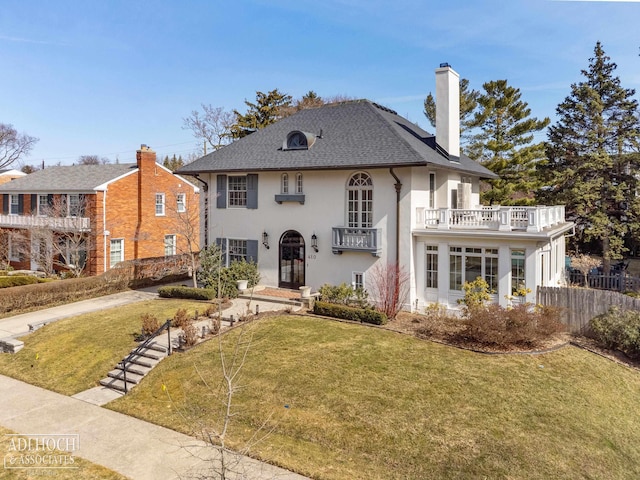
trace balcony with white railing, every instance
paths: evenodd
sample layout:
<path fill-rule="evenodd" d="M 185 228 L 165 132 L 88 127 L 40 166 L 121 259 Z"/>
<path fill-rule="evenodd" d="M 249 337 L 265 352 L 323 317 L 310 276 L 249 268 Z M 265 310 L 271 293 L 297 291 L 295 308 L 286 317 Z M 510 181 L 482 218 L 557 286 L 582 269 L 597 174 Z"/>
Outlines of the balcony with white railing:
<path fill-rule="evenodd" d="M 56 217 L 28 215 L 14 215 L 0 214 L 0 228 L 15 228 L 24 229 L 45 228 L 60 231 L 90 231 L 90 218 L 84 217 Z"/>
<path fill-rule="evenodd" d="M 475 209 L 429 209 L 420 207 L 416 208 L 416 229 L 424 229 L 455 230 L 453 229 L 472 230 L 518 231 L 533 232 L 541 232 L 546 229 L 565 223 L 565 208 L 563 204 L 554 206 L 482 206 Z"/>
<path fill-rule="evenodd" d="M 374 256 L 379 257 L 382 252 L 381 242 L 382 240 L 382 230 L 378 228 L 368 228 L 332 227 L 332 252 L 335 254 L 340 254 L 344 251 L 348 251 L 365 252 L 370 253 Z"/>

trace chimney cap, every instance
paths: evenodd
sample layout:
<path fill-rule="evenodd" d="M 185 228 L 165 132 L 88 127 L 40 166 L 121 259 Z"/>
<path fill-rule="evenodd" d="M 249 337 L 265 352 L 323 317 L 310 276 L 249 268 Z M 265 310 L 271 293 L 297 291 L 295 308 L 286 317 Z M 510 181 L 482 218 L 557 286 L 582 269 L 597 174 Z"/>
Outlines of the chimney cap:
<path fill-rule="evenodd" d="M 451 66 L 448 62 L 442 62 L 444 63 L 440 63 L 439 67 L 442 68 L 452 67 Z"/>

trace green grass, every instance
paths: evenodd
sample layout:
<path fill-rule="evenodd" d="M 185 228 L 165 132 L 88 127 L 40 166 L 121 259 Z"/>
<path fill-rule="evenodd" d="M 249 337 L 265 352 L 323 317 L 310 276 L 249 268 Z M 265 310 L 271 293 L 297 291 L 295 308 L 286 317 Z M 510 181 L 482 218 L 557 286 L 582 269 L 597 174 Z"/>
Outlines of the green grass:
<path fill-rule="evenodd" d="M 0 480 L 31 480 L 41 478 L 54 478 L 57 480 L 75 480 L 80 478 L 84 479 L 99 480 L 126 480 L 126 478 L 118 473 L 96 464 L 94 464 L 79 457 L 73 455 L 74 461 L 73 466 L 79 467 L 76 469 L 66 469 L 54 468 L 41 470 L 31 469 L 12 469 L 0 468 Z M 10 452 L 9 438 L 5 435 L 15 433 L 0 426 L 0 453 L 4 459 Z M 61 454 L 64 452 L 50 452 L 54 454 Z"/>
<path fill-rule="evenodd" d="M 98 385 L 99 381 L 135 346 L 134 335 L 140 332 L 141 324 L 140 316 L 144 313 L 152 313 L 162 321 L 172 317 L 179 308 L 186 308 L 191 315 L 196 310 L 204 311 L 207 304 L 203 302 L 167 299 L 160 299 L 137 303 L 123 307 L 94 312 L 52 323 L 23 338 L 24 348 L 15 355 L 0 354 L 0 373 L 51 390 L 67 395 L 71 395 Z"/>
<path fill-rule="evenodd" d="M 492 478 L 516 479 L 581 478 L 639 478 L 640 472 L 640 373 L 573 347 L 542 355 L 481 355 L 385 331 L 306 317 L 284 316 L 253 323 L 254 339 L 240 383 L 244 387 L 234 398 L 236 416 L 230 436 L 236 449 L 245 444 L 260 424 L 271 415 L 272 434 L 252 449 L 255 456 L 315 478 L 325 479 Z M 221 418 L 216 396 L 220 375 L 217 341 L 210 341 L 184 354 L 175 355 L 164 361 L 128 396 L 108 404 L 115 410 L 189 433 Z M 198 367 L 209 387 L 195 374 Z"/>

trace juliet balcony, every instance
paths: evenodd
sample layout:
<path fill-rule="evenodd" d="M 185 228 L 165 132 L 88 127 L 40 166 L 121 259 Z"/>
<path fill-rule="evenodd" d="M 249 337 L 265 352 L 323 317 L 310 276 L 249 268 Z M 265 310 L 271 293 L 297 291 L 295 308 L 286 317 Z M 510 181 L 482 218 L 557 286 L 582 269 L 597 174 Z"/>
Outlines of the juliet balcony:
<path fill-rule="evenodd" d="M 566 223 L 564 204 L 554 206 L 482 206 L 475 209 L 452 209 L 444 208 L 438 209 L 416 208 L 416 229 L 461 230 L 482 230 L 539 232 Z"/>
<path fill-rule="evenodd" d="M 84 217 L 53 217 L 43 216 L 21 215 L 14 215 L 0 214 L 0 228 L 7 228 L 27 229 L 44 228 L 60 231 L 90 231 L 90 218 Z"/>
<path fill-rule="evenodd" d="M 360 228 L 338 227 L 332 227 L 332 252 L 335 254 L 341 254 L 345 251 L 364 252 L 369 253 L 376 257 L 380 256 L 382 252 L 381 242 L 382 240 L 382 229 L 378 228 Z"/>

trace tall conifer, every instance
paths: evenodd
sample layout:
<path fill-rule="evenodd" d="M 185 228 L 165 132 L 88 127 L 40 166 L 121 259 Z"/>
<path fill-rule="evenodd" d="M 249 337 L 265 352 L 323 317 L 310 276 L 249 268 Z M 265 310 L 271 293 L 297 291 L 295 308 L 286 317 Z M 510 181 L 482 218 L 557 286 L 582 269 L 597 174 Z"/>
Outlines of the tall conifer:
<path fill-rule="evenodd" d="M 611 260 L 621 259 L 625 250 L 625 238 L 637 233 L 640 228 L 640 204 L 638 186 L 638 175 L 640 164 L 640 156 L 637 152 L 640 132 L 638 116 L 638 101 L 632 98 L 636 91 L 622 87 L 619 77 L 612 75 L 617 66 L 605 54 L 600 41 L 595 47 L 588 69 L 581 72 L 585 80 L 571 86 L 571 93 L 556 109 L 559 120 L 549 129 L 547 151 L 548 163 L 543 172 L 547 189 L 540 192 L 539 200 L 566 205 L 567 215 L 577 223 L 577 239 L 582 242 L 598 241 L 602 249 L 605 271 L 609 271 Z"/>

